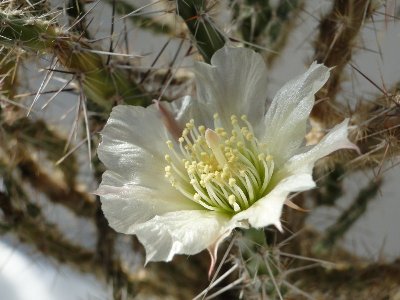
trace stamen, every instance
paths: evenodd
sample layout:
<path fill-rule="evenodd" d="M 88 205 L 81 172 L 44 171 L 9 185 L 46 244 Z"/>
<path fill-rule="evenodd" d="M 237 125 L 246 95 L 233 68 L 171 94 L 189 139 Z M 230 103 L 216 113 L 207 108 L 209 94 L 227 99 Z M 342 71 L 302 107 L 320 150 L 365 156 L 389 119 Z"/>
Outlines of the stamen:
<path fill-rule="evenodd" d="M 203 125 L 196 127 L 193 119 L 189 121 L 178 140 L 180 147 L 174 147 L 173 141 L 167 141 L 168 147 L 174 154 L 172 159 L 169 154 L 165 155 L 166 164 L 165 171 L 165 176 L 171 183 L 185 198 L 197 203 L 205 209 L 233 214 L 246 209 L 259 199 L 265 196 L 274 168 L 273 159 L 268 153 L 266 145 L 258 142 L 251 125 L 246 116 L 242 116 L 239 120 L 235 115 L 231 116 L 231 127 L 229 131 L 222 127 L 218 114 L 214 114 L 214 130 L 208 129 Z"/>

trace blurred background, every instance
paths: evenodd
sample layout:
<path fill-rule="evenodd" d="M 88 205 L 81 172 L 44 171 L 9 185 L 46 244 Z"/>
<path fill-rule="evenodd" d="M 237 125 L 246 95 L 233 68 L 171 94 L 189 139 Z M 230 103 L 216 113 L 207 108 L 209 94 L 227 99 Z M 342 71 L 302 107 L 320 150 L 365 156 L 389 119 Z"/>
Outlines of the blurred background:
<path fill-rule="evenodd" d="M 199 295 L 203 299 L 400 299 L 400 197 L 398 158 L 399 150 L 400 10 L 395 0 L 378 1 L 344 0 L 321 1 L 303 0 L 150 1 L 106 0 L 90 1 L 3 0 L 0 4 L 0 300 L 92 299 L 190 299 Z M 283 216 L 286 229 L 283 235 L 270 228 L 262 233 L 262 242 L 250 253 L 243 254 L 236 236 L 227 260 L 221 263 L 220 282 L 210 282 L 207 277 L 209 258 L 206 252 L 192 257 L 177 256 L 172 263 L 151 263 L 144 267 L 144 251 L 135 238 L 115 233 L 107 224 L 93 191 L 97 188 L 104 168 L 96 156 L 99 134 L 113 106 L 119 104 L 148 106 L 154 98 L 170 101 L 196 93 L 191 66 L 195 60 L 209 61 L 213 53 L 225 44 L 251 48 L 263 55 L 269 72 L 269 101 L 285 82 L 304 71 L 314 59 L 334 68 L 330 80 L 319 94 L 313 112 L 308 141 L 313 142 L 345 117 L 350 117 L 354 127 L 350 138 L 360 147 L 362 154 L 338 153 L 320 161 L 314 173 L 319 189 L 294 196 L 293 202 L 310 211 L 300 212 L 287 209 Z M 273 274 L 254 271 L 244 256 L 259 257 L 260 248 L 271 252 L 268 260 L 274 264 Z M 233 273 L 228 272 L 238 259 L 239 264 Z M 248 234 L 240 239 L 253 239 Z"/>

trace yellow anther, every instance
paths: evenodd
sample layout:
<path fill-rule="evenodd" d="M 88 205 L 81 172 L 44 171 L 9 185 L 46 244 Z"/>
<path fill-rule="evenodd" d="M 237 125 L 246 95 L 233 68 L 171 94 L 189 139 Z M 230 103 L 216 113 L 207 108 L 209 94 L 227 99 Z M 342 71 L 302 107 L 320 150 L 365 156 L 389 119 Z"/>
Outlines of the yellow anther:
<path fill-rule="evenodd" d="M 260 153 L 258 156 L 258 159 L 261 161 L 265 159 L 265 154 L 264 153 Z"/>
<path fill-rule="evenodd" d="M 240 207 L 237 203 L 236 201 L 236 197 L 234 195 L 230 195 L 228 198 L 229 205 L 230 204 L 233 208 L 235 212 L 236 212 L 240 211 Z"/>
<path fill-rule="evenodd" d="M 246 139 L 249 141 L 251 141 L 253 138 L 254 137 L 252 133 L 247 133 L 246 135 Z"/>
<path fill-rule="evenodd" d="M 169 141 L 166 141 L 166 143 L 168 147 L 168 148 L 173 149 L 173 144 L 171 140 L 167 140 Z"/>
<path fill-rule="evenodd" d="M 215 131 L 218 135 L 222 135 L 226 132 L 225 131 L 223 128 L 219 127 L 220 128 L 216 128 Z"/>
<path fill-rule="evenodd" d="M 232 194 L 229 196 L 228 197 L 228 201 L 231 206 L 233 206 L 233 205 L 236 201 L 236 197 Z"/>
<path fill-rule="evenodd" d="M 166 154 L 165 156 L 165 160 L 168 162 L 171 162 L 171 158 L 170 155 Z"/>
<path fill-rule="evenodd" d="M 267 161 L 272 161 L 273 159 L 274 158 L 270 155 L 267 155 L 265 159 Z"/>
<path fill-rule="evenodd" d="M 191 175 L 195 174 L 195 169 L 191 167 L 190 166 L 187 170 L 187 172 L 190 176 Z"/>
<path fill-rule="evenodd" d="M 236 180 L 233 178 L 229 178 L 229 182 L 228 180 L 230 186 L 232 187 L 236 184 Z"/>
<path fill-rule="evenodd" d="M 182 133 L 182 137 L 186 137 L 188 135 L 189 131 L 187 128 L 185 128 Z"/>
<path fill-rule="evenodd" d="M 194 128 L 194 124 L 192 123 L 186 123 L 186 127 L 188 130 L 192 130 Z"/>
<path fill-rule="evenodd" d="M 246 115 L 242 115 L 241 118 L 243 121 L 247 121 L 247 116 Z"/>
<path fill-rule="evenodd" d="M 221 174 L 221 178 L 224 180 L 228 180 L 228 179 L 230 176 L 228 172 L 224 172 L 224 170 Z"/>
<path fill-rule="evenodd" d="M 165 167 L 165 172 L 170 172 L 171 170 L 171 165 L 170 167 L 169 165 Z"/>
<path fill-rule="evenodd" d="M 231 118 L 231 123 L 232 125 L 236 125 L 238 122 L 238 120 L 236 116 L 234 115 L 232 115 Z"/>
<path fill-rule="evenodd" d="M 199 194 L 197 193 L 195 193 L 194 196 L 193 195 L 195 201 L 197 202 L 201 200 L 201 198 Z"/>
<path fill-rule="evenodd" d="M 181 143 L 185 142 L 184 141 L 184 138 L 182 137 L 181 137 L 177 140 Z"/>

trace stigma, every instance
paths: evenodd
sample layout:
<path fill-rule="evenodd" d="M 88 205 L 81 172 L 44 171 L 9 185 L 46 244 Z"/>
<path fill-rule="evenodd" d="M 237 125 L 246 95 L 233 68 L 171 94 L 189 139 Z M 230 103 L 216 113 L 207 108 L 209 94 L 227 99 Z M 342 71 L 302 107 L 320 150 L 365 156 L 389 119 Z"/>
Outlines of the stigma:
<path fill-rule="evenodd" d="M 236 115 L 231 115 L 231 122 L 228 128 L 219 127 L 221 123 L 218 114 L 214 114 L 214 129 L 208 128 L 202 125 L 197 127 L 193 119 L 188 122 L 177 142 L 167 141 L 170 152 L 165 155 L 166 162 L 165 175 L 171 184 L 175 188 L 186 198 L 201 205 L 204 209 L 232 214 L 245 210 L 268 193 L 268 185 L 274 170 L 273 158 L 268 153 L 267 145 L 258 141 L 254 134 L 253 128 L 244 114 L 240 119 Z"/>

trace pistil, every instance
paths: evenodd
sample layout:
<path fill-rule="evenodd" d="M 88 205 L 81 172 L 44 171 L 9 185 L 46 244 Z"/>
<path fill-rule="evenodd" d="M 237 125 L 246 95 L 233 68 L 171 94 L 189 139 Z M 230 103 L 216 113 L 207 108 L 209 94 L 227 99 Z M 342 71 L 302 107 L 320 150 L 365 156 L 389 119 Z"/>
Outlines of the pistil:
<path fill-rule="evenodd" d="M 211 129 L 207 129 L 205 133 L 205 136 L 206 142 L 208 146 L 212 151 L 218 163 L 220 168 L 223 169 L 227 162 L 225 157 L 221 150 L 220 145 L 220 139 L 217 133 Z"/>
<path fill-rule="evenodd" d="M 236 116 L 232 116 L 230 132 L 221 127 L 219 116 L 214 114 L 214 130 L 203 126 L 196 127 L 193 119 L 188 123 L 178 139 L 179 146 L 175 147 L 176 143 L 167 140 L 167 144 L 173 155 L 167 154 L 165 158 L 168 164 L 165 169 L 166 176 L 172 185 L 186 198 L 197 203 L 207 210 L 219 211 L 234 214 L 246 209 L 265 195 L 274 167 L 273 159 L 268 153 L 266 145 L 258 142 L 251 125 L 244 116 L 239 120 Z M 240 126 L 241 121 L 246 126 Z"/>

